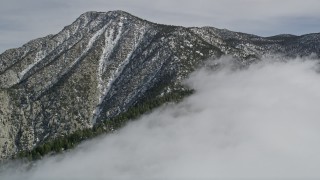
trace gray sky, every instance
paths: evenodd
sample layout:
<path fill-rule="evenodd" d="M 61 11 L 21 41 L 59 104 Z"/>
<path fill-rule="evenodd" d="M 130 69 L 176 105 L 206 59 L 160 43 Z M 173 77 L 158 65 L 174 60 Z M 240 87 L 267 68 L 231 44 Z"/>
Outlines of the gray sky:
<path fill-rule="evenodd" d="M 314 32 L 320 32 L 320 13 L 319 9 L 320 5 L 320 0 L 164 0 L 160 1 L 142 0 L 42 0 L 0 0 L 1 4 L 0 9 L 0 52 L 10 48 L 18 47 L 30 40 L 40 37 L 59 32 L 63 27 L 70 24 L 81 14 L 87 11 L 99 11 L 124 10 L 142 18 L 159 23 L 188 26 L 211 26 L 255 34 L 263 36 L 267 36 L 284 33 L 298 34 L 297 35 Z"/>

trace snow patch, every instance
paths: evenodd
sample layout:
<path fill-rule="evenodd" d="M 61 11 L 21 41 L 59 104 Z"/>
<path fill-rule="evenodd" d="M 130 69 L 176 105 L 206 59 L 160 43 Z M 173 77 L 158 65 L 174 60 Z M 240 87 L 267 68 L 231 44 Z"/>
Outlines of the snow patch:
<path fill-rule="evenodd" d="M 100 106 L 104 99 L 107 95 L 111 87 L 111 86 L 114 82 L 120 75 L 126 66 L 130 61 L 132 54 L 137 47 L 141 42 L 142 38 L 146 31 L 145 27 L 144 29 L 139 29 L 138 33 L 141 33 L 137 36 L 133 36 L 138 38 L 134 40 L 132 50 L 122 62 L 118 64 L 116 68 L 112 70 L 111 76 L 107 79 L 103 79 L 103 77 L 102 77 L 106 70 L 106 66 L 109 65 L 107 61 L 115 46 L 118 42 L 122 34 L 123 24 L 121 21 L 120 23 L 118 23 L 119 27 L 117 32 L 116 38 L 113 38 L 115 33 L 114 29 L 110 30 L 109 32 L 105 32 L 105 44 L 104 49 L 99 61 L 98 78 L 99 81 L 98 88 L 100 92 L 98 99 L 98 104 L 93 112 L 94 112 L 92 121 L 93 125 L 95 123 L 98 116 L 101 112 L 101 110 Z"/>
<path fill-rule="evenodd" d="M 37 53 L 33 63 L 28 66 L 24 70 L 20 72 L 18 76 L 20 82 L 21 79 L 23 79 L 24 75 L 28 72 L 42 60 L 46 57 L 47 53 L 41 50 L 38 52 Z"/>
<path fill-rule="evenodd" d="M 200 56 L 204 56 L 202 55 L 204 54 L 199 51 L 196 51 L 196 54 L 197 52 Z"/>
<path fill-rule="evenodd" d="M 74 65 L 78 63 L 83 57 L 87 55 L 88 51 L 92 48 L 94 44 L 97 40 L 105 31 L 108 25 L 105 25 L 105 26 L 94 34 L 90 39 L 85 49 L 81 55 L 73 61 L 69 67 L 68 67 L 57 77 L 52 81 L 47 83 L 44 89 L 48 89 L 60 79 L 60 77 L 64 75 L 71 70 Z M 41 93 L 42 92 L 38 93 L 41 94 Z"/>

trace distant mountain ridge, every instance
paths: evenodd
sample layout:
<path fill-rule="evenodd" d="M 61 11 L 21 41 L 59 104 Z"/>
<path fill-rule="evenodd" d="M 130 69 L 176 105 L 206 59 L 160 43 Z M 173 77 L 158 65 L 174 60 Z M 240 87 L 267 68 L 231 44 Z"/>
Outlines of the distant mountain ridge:
<path fill-rule="evenodd" d="M 19 48 L 6 50 L 0 57 L 0 155 L 2 159 L 8 158 L 20 150 L 30 150 L 38 145 L 51 139 L 69 134 L 80 129 L 89 128 L 121 113 L 145 99 L 147 94 L 154 89 L 158 89 L 156 96 L 161 96 L 173 90 L 180 90 L 186 88 L 181 85 L 181 81 L 208 59 L 216 59 L 223 55 L 232 55 L 243 65 L 249 64 L 269 54 L 281 54 L 285 56 L 306 56 L 311 54 L 320 55 L 320 33 L 299 36 L 287 35 L 280 35 L 266 38 L 248 34 L 210 27 L 190 28 L 157 24 L 141 19 L 123 11 L 111 11 L 109 12 L 88 12 L 83 14 L 76 20 L 57 34 L 33 40 Z"/>

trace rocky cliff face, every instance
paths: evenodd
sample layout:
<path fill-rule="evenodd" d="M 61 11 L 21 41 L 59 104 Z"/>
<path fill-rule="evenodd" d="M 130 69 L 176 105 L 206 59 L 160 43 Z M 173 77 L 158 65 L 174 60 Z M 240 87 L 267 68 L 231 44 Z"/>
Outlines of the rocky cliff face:
<path fill-rule="evenodd" d="M 265 55 L 275 53 L 290 56 L 301 56 L 320 53 L 320 34 L 311 34 L 302 36 L 282 35 L 267 38 L 208 27 L 198 28 L 190 28 L 161 25 L 153 23 L 140 19 L 122 11 L 105 12 L 88 12 L 82 15 L 74 22 L 55 35 L 51 35 L 31 41 L 19 48 L 5 51 L 0 57 L 0 152 L 1 158 L 6 158 L 20 150 L 32 149 L 38 144 L 53 138 L 71 133 L 76 130 L 91 127 L 95 124 L 125 111 L 142 99 L 147 91 L 161 84 L 160 94 L 166 93 L 173 89 L 185 88 L 179 82 L 209 58 L 216 59 L 222 55 L 227 54 L 237 57 L 240 63 L 247 64 L 260 58 Z"/>

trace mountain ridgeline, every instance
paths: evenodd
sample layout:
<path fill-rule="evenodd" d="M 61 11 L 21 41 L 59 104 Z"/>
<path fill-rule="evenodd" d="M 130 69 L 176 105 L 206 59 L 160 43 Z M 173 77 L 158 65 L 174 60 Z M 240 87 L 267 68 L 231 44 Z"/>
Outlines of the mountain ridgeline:
<path fill-rule="evenodd" d="M 190 91 L 180 83 L 190 74 L 208 59 L 213 61 L 224 55 L 230 55 L 236 58 L 239 64 L 246 65 L 270 54 L 280 54 L 286 56 L 306 56 L 311 54 L 320 55 L 320 34 L 310 34 L 301 36 L 281 35 L 270 37 L 263 37 L 210 27 L 190 28 L 157 24 L 141 19 L 122 11 L 111 11 L 109 12 L 88 12 L 83 14 L 75 21 L 57 34 L 33 40 L 19 48 L 6 50 L 0 57 L 0 159 L 8 159 L 20 151 L 31 150 L 45 143 L 61 137 L 66 137 L 82 130 L 90 131 L 109 120 L 116 121 L 118 117 L 153 99 L 158 104 L 177 99 L 163 97 L 176 97 L 180 94 L 186 95 Z"/>

